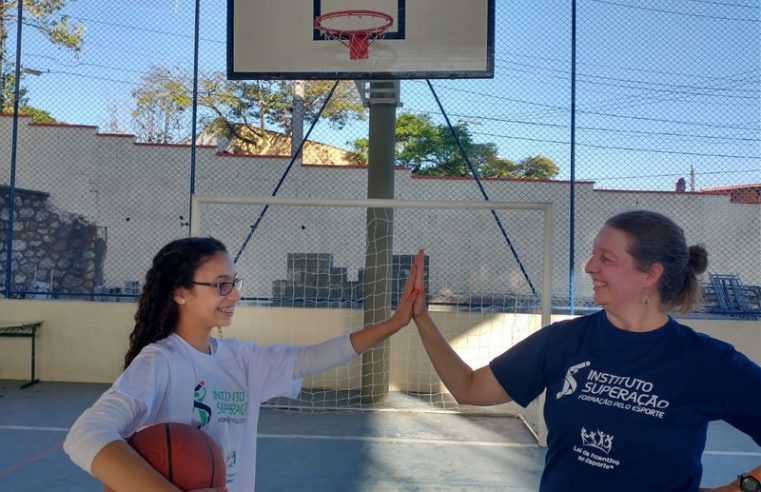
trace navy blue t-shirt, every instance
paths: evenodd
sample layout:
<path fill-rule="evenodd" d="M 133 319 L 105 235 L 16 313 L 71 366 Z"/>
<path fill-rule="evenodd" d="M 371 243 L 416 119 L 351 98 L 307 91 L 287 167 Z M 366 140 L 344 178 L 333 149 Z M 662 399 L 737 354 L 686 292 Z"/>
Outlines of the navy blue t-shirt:
<path fill-rule="evenodd" d="M 544 416 L 548 429 L 548 446 L 540 490 L 548 492 L 571 490 L 600 491 L 698 491 L 702 475 L 701 456 L 704 451 L 708 421 L 723 419 L 750 436 L 761 446 L 761 368 L 728 344 L 699 333 L 671 319 L 659 329 L 643 333 L 628 332 L 611 325 L 603 310 L 591 315 L 548 325 L 490 362 L 490 366 L 497 379 L 514 401 L 525 407 L 547 388 Z"/>

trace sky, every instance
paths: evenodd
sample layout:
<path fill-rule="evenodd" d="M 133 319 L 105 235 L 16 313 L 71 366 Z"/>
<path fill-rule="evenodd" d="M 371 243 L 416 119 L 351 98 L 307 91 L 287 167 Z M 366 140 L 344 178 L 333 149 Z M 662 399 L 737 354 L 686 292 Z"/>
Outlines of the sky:
<path fill-rule="evenodd" d="M 575 156 L 577 180 L 594 180 L 596 188 L 673 190 L 676 180 L 683 176 L 690 184 L 690 170 L 695 170 L 695 190 L 718 186 L 761 182 L 761 4 L 756 0 L 577 0 L 576 45 Z M 560 165 L 559 179 L 570 179 L 572 7 L 570 1 L 519 2 L 512 0 L 496 0 L 495 78 L 432 80 L 438 98 L 453 123 L 466 123 L 477 141 L 496 143 L 501 157 L 517 160 L 536 155 L 546 155 Z M 79 56 L 47 43 L 39 34 L 26 27 L 23 33 L 22 66 L 44 72 L 23 78 L 32 105 L 46 110 L 62 122 L 99 126 L 106 133 L 113 113 L 123 129 L 130 132 L 131 93 L 152 67 L 178 67 L 190 74 L 193 62 L 194 2 L 186 0 L 133 0 L 126 2 L 71 0 L 63 10 L 66 15 L 87 25 L 83 49 Z M 206 73 L 226 70 L 226 0 L 202 0 L 199 67 Z M 442 124 L 439 107 L 424 80 L 404 80 L 401 91 L 403 105 L 397 112 L 425 113 Z M 349 148 L 352 141 L 367 136 L 367 121 L 352 124 L 340 130 L 320 121 L 311 138 Z M 15 23 L 12 27 L 6 56 L 15 57 Z M 276 50 L 276 45 L 251 49 Z"/>

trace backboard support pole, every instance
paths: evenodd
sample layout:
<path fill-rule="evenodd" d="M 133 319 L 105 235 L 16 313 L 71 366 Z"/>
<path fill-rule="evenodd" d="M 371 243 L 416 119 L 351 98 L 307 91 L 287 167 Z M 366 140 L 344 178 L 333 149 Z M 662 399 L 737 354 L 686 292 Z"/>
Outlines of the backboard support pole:
<path fill-rule="evenodd" d="M 293 98 L 291 134 L 291 157 L 300 158 L 303 153 L 303 148 L 299 147 L 303 139 L 303 131 L 305 111 L 304 101 L 305 89 L 305 81 L 301 80 L 297 80 L 293 82 Z M 296 155 L 298 151 L 300 155 Z"/>
<path fill-rule="evenodd" d="M 399 81 L 375 81 L 370 83 L 367 97 L 362 96 L 369 108 L 368 192 L 368 198 L 394 199 L 395 140 L 396 109 L 399 96 Z M 393 236 L 393 210 L 388 208 L 367 208 L 367 246 L 364 279 L 364 327 L 386 320 L 391 312 Z M 362 380 L 361 399 L 364 404 L 386 401 L 389 391 L 389 380 L 390 340 L 385 340 L 362 355 Z"/>

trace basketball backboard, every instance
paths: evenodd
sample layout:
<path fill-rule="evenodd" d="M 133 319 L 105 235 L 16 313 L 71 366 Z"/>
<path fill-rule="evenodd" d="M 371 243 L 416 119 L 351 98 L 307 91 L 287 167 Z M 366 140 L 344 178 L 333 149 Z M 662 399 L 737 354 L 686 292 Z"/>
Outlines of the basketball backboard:
<path fill-rule="evenodd" d="M 346 79 L 493 78 L 495 0 L 228 0 L 227 74 L 229 79 Z M 365 41 L 354 39 L 366 31 L 371 33 L 364 49 L 359 45 Z"/>

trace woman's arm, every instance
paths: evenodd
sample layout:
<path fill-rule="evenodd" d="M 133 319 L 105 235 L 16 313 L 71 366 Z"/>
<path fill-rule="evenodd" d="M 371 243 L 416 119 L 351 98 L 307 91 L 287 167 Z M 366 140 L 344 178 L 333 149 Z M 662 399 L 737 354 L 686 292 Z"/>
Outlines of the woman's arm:
<path fill-rule="evenodd" d="M 493 405 L 510 401 L 510 397 L 505 391 L 494 375 L 490 367 L 484 366 L 474 371 L 469 365 L 465 363 L 449 344 L 440 332 L 427 312 L 423 314 L 416 315 L 414 319 L 423 344 L 437 373 L 458 403 L 476 405 Z"/>
<path fill-rule="evenodd" d="M 477 405 L 492 405 L 507 402 L 511 400 L 510 396 L 506 393 L 488 366 L 474 370 L 460 358 L 441 333 L 429 315 L 425 300 L 426 287 L 424 283 L 424 275 L 423 266 L 424 252 L 420 249 L 415 258 L 415 280 L 413 291 L 421 293 L 416 298 L 413 307 L 413 317 L 423 344 L 436 371 L 445 385 L 459 403 Z"/>
<path fill-rule="evenodd" d="M 700 488 L 700 492 L 739 492 L 741 491 L 739 479 L 735 479 L 727 485 L 715 488 Z M 757 467 L 752 469 L 752 471 L 756 477 L 761 477 L 761 464 Z"/>

